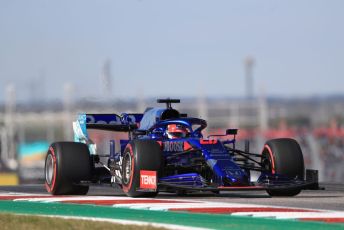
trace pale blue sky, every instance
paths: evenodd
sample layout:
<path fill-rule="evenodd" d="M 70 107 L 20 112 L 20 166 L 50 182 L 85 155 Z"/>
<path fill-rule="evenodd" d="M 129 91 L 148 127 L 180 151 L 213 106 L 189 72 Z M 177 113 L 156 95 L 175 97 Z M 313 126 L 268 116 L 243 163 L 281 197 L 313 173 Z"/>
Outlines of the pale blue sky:
<path fill-rule="evenodd" d="M 256 94 L 263 88 L 268 95 L 293 96 L 305 96 L 340 93 L 344 93 L 344 1 L 338 0 L 287 0 L 217 1 L 183 0 L 164 1 L 160 0 L 92 0 L 61 0 L 57 1 L 39 0 L 0 0 L 0 91 L 0 101 L 3 101 L 5 85 L 11 82 L 16 86 L 18 100 L 30 98 L 34 89 L 40 97 L 51 99 L 62 97 L 63 83 L 69 82 L 77 86 L 74 95 L 78 97 L 97 97 L 101 95 L 101 85 L 99 81 L 102 65 L 107 58 L 112 59 L 112 73 L 114 80 L 114 97 L 134 97 L 139 93 L 149 97 L 162 96 L 198 96 L 202 88 L 207 96 L 245 96 L 243 59 L 249 54 L 257 60 L 254 67 L 255 89 Z M 42 78 L 45 76 L 45 82 L 30 87 L 30 80 Z"/>

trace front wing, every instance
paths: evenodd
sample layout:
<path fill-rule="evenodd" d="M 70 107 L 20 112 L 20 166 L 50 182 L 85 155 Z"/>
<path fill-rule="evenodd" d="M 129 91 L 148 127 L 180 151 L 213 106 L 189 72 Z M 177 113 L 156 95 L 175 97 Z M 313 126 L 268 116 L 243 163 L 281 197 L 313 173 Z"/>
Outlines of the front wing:
<path fill-rule="evenodd" d="M 307 190 L 322 190 L 325 188 L 319 187 L 318 176 L 318 170 L 311 170 L 307 169 L 306 172 L 306 180 L 301 180 L 279 181 L 269 181 L 253 182 L 247 186 L 209 186 L 205 187 L 199 186 L 183 186 L 165 182 L 161 182 L 157 185 L 161 188 L 171 188 L 176 190 L 193 191 L 211 191 L 215 192 L 220 191 L 244 191 L 251 190 L 249 191 L 260 190 L 292 190 L 296 189 Z"/>
<path fill-rule="evenodd" d="M 173 184 L 164 183 L 160 183 L 157 185 L 161 188 L 171 188 L 176 190 L 195 191 L 214 191 L 212 192 L 221 191 L 246 191 L 269 190 L 291 190 L 295 189 L 308 190 L 318 190 L 325 189 L 320 187 L 319 186 L 317 182 L 293 182 L 295 183 L 275 184 L 268 184 L 256 183 L 252 183 L 252 185 L 246 186 L 220 186 L 216 187 L 216 186 L 201 187 L 181 186 Z"/>

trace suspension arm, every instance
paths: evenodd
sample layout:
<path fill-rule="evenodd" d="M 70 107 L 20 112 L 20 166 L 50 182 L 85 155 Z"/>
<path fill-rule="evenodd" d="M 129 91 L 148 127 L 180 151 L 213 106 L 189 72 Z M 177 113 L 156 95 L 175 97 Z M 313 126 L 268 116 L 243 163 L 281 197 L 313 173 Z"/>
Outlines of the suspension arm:
<path fill-rule="evenodd" d="M 256 163 L 261 166 L 262 166 L 261 162 L 257 161 L 250 157 L 251 156 L 262 158 L 261 157 L 261 155 L 259 154 L 252 153 L 248 153 L 243 151 L 231 148 L 227 146 L 224 147 L 228 148 L 226 149 L 232 151 L 240 155 L 241 156 L 242 156 L 251 161 Z M 248 156 L 249 154 L 250 156 Z"/>

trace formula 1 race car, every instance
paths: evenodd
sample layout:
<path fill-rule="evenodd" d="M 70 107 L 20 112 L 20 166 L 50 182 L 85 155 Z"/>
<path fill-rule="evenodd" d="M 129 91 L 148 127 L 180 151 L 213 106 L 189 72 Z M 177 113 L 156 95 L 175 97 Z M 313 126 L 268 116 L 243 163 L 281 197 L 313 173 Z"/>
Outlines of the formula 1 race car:
<path fill-rule="evenodd" d="M 172 103 L 180 103 L 179 99 L 158 99 L 158 103 L 166 103 L 166 108 L 149 108 L 142 114 L 83 114 L 79 115 L 77 121 L 73 122 L 74 142 L 58 142 L 51 144 L 47 153 L 45 164 L 45 184 L 47 191 L 55 195 L 80 194 L 87 194 L 90 184 L 101 184 L 118 185 L 126 195 L 133 197 L 153 197 L 162 191 L 168 192 L 185 193 L 193 191 L 211 191 L 215 193 L 222 191 L 253 190 L 266 190 L 270 196 L 294 196 L 304 189 L 318 189 L 318 175 L 316 170 L 305 170 L 303 156 L 300 146 L 295 140 L 286 138 L 269 140 L 265 144 L 261 153 L 250 153 L 249 148 L 242 150 L 236 149 L 236 141 L 237 129 L 227 129 L 224 134 L 211 135 L 204 139 L 202 132 L 207 126 L 207 122 L 202 119 L 190 117 L 172 108 Z M 116 140 L 111 138 L 108 142 L 109 148 L 108 152 L 99 152 L 97 144 L 90 137 L 88 133 L 95 129 L 109 132 L 114 135 L 119 132 L 125 135 L 125 139 Z M 260 172 L 257 181 L 251 181 L 251 171 Z"/>

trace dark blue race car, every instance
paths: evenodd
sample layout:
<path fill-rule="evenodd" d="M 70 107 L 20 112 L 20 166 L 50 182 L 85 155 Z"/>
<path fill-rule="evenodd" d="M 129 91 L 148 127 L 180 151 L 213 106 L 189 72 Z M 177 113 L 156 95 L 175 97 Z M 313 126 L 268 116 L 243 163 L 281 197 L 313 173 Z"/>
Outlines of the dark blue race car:
<path fill-rule="evenodd" d="M 211 191 L 215 193 L 222 191 L 245 190 L 265 190 L 272 196 L 295 196 L 303 189 L 318 189 L 318 172 L 314 170 L 305 170 L 303 156 L 300 146 L 295 140 L 286 138 L 268 140 L 260 153 L 250 153 L 247 143 L 245 150 L 236 149 L 236 139 L 237 129 L 227 129 L 226 133 L 204 137 L 201 132 L 207 127 L 207 121 L 197 118 L 192 118 L 172 108 L 172 103 L 180 103 L 179 99 L 158 99 L 158 103 L 165 103 L 167 108 L 149 108 L 142 114 L 81 114 L 73 125 L 75 142 L 58 142 L 51 144 L 47 153 L 45 165 L 46 190 L 55 195 L 78 194 L 87 194 L 90 184 L 107 184 L 120 186 L 127 195 L 133 197 L 155 197 L 160 191 L 183 193 L 194 191 Z M 127 139 L 112 139 L 108 140 L 109 148 L 108 152 L 98 152 L 96 144 L 89 134 L 91 129 L 110 131 L 114 134 L 121 132 L 127 133 Z M 258 171 L 260 176 L 255 181 L 251 181 L 251 171 Z"/>

